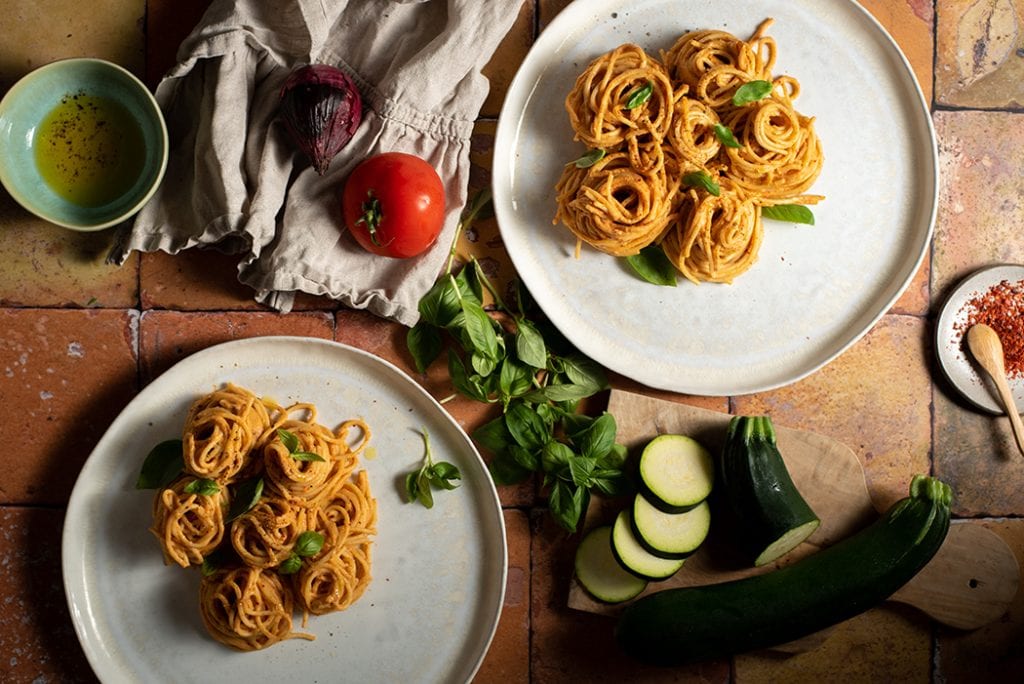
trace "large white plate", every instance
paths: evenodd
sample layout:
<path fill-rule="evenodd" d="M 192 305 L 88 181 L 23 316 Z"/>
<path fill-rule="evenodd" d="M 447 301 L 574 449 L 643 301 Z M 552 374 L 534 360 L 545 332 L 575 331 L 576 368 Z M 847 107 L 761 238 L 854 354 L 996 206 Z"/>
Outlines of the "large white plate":
<path fill-rule="evenodd" d="M 652 387 L 702 395 L 735 395 L 770 389 L 796 381 L 828 363 L 865 334 L 906 288 L 921 263 L 930 241 L 937 199 L 937 151 L 929 112 L 905 58 L 882 27 L 862 7 L 848 0 L 732 0 L 588 0 L 571 4 L 540 35 L 510 87 L 499 121 L 494 153 L 493 194 L 500 231 L 517 271 L 548 317 L 579 349 L 609 368 Z M 776 72 L 798 77 L 802 86 L 796 108 L 815 118 L 825 153 L 824 169 L 812 191 L 828 198 L 815 208 L 816 227 L 769 222 L 757 265 L 730 285 L 680 283 L 676 288 L 657 287 L 638 280 L 621 261 L 585 247 L 579 260 L 573 258 L 575 240 L 565 227 L 551 225 L 555 209 L 554 186 L 564 164 L 583 153 L 568 124 L 563 102 L 575 79 L 592 59 L 624 42 L 636 42 L 655 55 L 687 30 L 718 27 L 747 38 L 766 16 L 776 19 L 770 31 L 780 46 Z"/>
<path fill-rule="evenodd" d="M 397 368 L 370 354 L 336 343 L 305 338 L 271 337 L 235 341 L 212 347 L 184 359 L 144 389 L 116 419 L 88 459 L 75 486 L 68 506 L 63 543 L 65 587 L 77 633 L 95 673 L 105 682 L 334 682 L 470 681 L 492 640 L 503 600 L 507 557 L 502 513 L 494 486 L 472 442 L 437 402 Z M 153 492 L 133 489 L 142 461 L 152 444 L 179 436 L 187 407 L 198 395 L 228 380 L 283 403 L 301 400 L 317 403 L 320 422 L 332 427 L 346 418 L 360 416 L 372 426 L 372 452 L 363 459 L 379 509 L 378 533 L 373 552 L 372 583 L 360 600 L 345 612 L 311 617 L 306 629 L 317 636 L 316 641 L 287 640 L 260 652 L 240 653 L 214 642 L 203 629 L 198 608 L 198 573 L 164 565 L 158 545 L 149 532 Z M 404 473 L 416 467 L 423 455 L 422 429 L 429 431 L 434 459 L 454 462 L 464 475 L 460 489 L 437 494 L 432 510 L 404 502 Z"/>

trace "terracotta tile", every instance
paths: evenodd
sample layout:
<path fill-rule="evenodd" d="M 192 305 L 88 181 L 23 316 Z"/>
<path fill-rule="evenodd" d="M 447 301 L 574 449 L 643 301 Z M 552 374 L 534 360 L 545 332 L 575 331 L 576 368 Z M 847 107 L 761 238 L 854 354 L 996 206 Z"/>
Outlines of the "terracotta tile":
<path fill-rule="evenodd" d="M 608 616 L 584 613 L 567 607 L 568 587 L 572 575 L 573 559 L 579 540 L 578 535 L 569 535 L 556 524 L 545 511 L 537 511 L 533 521 L 532 604 L 531 681 L 537 684 L 569 682 L 642 682 L 653 684 L 664 682 L 729 682 L 729 666 L 727 662 L 716 662 L 676 668 L 659 668 L 642 664 L 630 659 L 618 647 L 613 638 L 615 619 Z"/>
<path fill-rule="evenodd" d="M 156 308 L 187 310 L 232 310 L 271 311 L 254 299 L 255 291 L 238 280 L 238 266 L 240 257 L 211 249 L 189 249 L 175 255 L 158 252 L 140 254 L 140 297 L 143 309 Z M 294 311 L 335 309 L 339 304 L 327 298 L 298 293 L 293 306 Z"/>
<path fill-rule="evenodd" d="M 507 508 L 504 512 L 509 559 L 505 596 L 500 620 L 490 648 L 474 680 L 476 684 L 496 683 L 529 682 L 530 600 L 530 585 L 531 579 L 530 556 L 531 539 L 529 518 L 526 512 Z"/>
<path fill-rule="evenodd" d="M 521 4 L 519 14 L 508 33 L 498 46 L 489 62 L 482 69 L 483 74 L 489 79 L 490 89 L 480 112 L 481 117 L 496 118 L 500 112 L 504 98 L 510 84 L 533 42 L 535 17 L 536 8 L 531 0 L 527 0 Z"/>
<path fill-rule="evenodd" d="M 735 398 L 733 411 L 738 414 L 768 414 L 777 425 L 814 431 L 838 440 L 851 448 L 864 465 L 867 482 L 876 508 L 883 510 L 906 494 L 912 475 L 930 472 L 929 454 L 931 427 L 929 402 L 914 399 L 928 396 L 930 385 L 930 332 L 922 319 L 915 317 L 887 315 L 863 339 L 821 370 L 794 385 L 771 392 Z"/>
<path fill-rule="evenodd" d="M 838 682 L 929 682 L 932 655 L 929 622 L 912 608 L 886 606 L 871 610 L 836 626 L 826 634 L 824 642 L 809 651 L 788 657 L 762 654 L 737 656 L 735 660 L 735 684 L 772 681 L 797 683 Z"/>
<path fill-rule="evenodd" d="M 124 307 L 136 306 L 137 299 L 138 260 L 133 258 L 120 267 L 104 264 L 113 238 L 113 232 L 81 233 L 55 226 L 33 216 L 16 204 L 6 191 L 0 188 L 0 260 L 5 264 L 0 277 L 0 304 L 7 306 Z"/>
<path fill-rule="evenodd" d="M 916 76 L 927 103 L 932 103 L 933 79 L 933 32 L 934 16 L 933 3 L 929 0 L 862 0 L 861 4 L 877 19 L 890 34 L 903 52 Z"/>
<path fill-rule="evenodd" d="M 932 290 L 936 302 L 960 279 L 978 268 L 999 262 L 1024 263 L 1024 243 L 1020 239 L 1022 198 L 1024 194 L 1024 178 L 1020 173 L 1024 160 L 1024 118 L 1014 113 L 967 111 L 938 111 L 934 116 L 939 143 L 940 180 L 941 184 L 932 260 Z"/>
<path fill-rule="evenodd" d="M 142 23 L 145 12 L 145 0 L 97 0 L 87 3 L 66 2 L 62 0 L 40 0 L 36 2 L 24 2 L 20 0 L 0 0 L 0 14 L 4 19 L 3 31 L 6 39 L 0 45 L 0 90 L 5 90 L 15 80 L 37 66 L 62 58 L 83 56 L 103 58 L 119 64 L 141 76 L 144 59 L 144 38 Z"/>
<path fill-rule="evenodd" d="M 0 682 L 91 682 L 95 680 L 74 632 L 62 585 L 61 566 L 61 539 L 63 510 L 36 508 L 0 507 L 0 595 L 4 596 L 4 609 L 0 617 Z"/>
<path fill-rule="evenodd" d="M 0 485 L 0 503 L 65 504 L 82 464 L 108 426 L 137 390 L 137 367 L 135 351 L 136 312 L 113 310 L 72 311 L 21 309 L 0 309 L 0 404 L 18 408 L 0 426 L 0 443 L 18 446 L 0 451 L 0 472 L 5 473 Z"/>
<path fill-rule="evenodd" d="M 924 316 L 928 314 L 930 306 L 931 258 L 930 250 L 925 256 L 921 265 L 904 292 L 891 307 L 890 313 Z"/>
<path fill-rule="evenodd" d="M 981 681 L 1006 682 L 1019 680 L 1021 669 L 1024 665 L 1024 654 L 1020 649 L 1021 635 L 1024 630 L 1024 593 L 1018 592 L 1008 611 L 1003 617 L 989 625 L 973 631 L 965 632 L 945 628 L 938 630 L 937 663 L 936 681 L 955 682 Z M 1024 521 L 1017 519 L 976 521 L 969 523 L 983 525 L 1002 537 L 1014 552 L 1019 564 L 1024 565 Z"/>
<path fill-rule="evenodd" d="M 168 311 L 149 311 L 143 313 L 139 325 L 142 384 L 147 384 L 178 361 L 195 352 L 218 343 L 236 339 L 272 335 L 295 335 L 330 339 L 333 335 L 333 319 L 328 313 L 302 313 L 282 314 L 257 312 L 217 313 L 191 313 Z"/>
<path fill-rule="evenodd" d="M 1018 0 L 994 0 L 983 2 L 968 0 L 938 0 L 936 35 L 936 101 L 942 104 L 966 107 L 989 108 L 1018 107 L 1024 104 L 1024 53 L 1021 49 L 1024 23 L 1024 4 Z"/>
<path fill-rule="evenodd" d="M 1024 479 L 1024 461 L 1017 451 L 1007 420 L 971 408 L 944 382 L 936 385 L 933 398 L 934 410 L 934 474 L 952 487 L 954 493 L 953 508 L 954 514 L 966 517 L 985 515 L 1024 515 L 1024 492 L 1019 485 Z"/>

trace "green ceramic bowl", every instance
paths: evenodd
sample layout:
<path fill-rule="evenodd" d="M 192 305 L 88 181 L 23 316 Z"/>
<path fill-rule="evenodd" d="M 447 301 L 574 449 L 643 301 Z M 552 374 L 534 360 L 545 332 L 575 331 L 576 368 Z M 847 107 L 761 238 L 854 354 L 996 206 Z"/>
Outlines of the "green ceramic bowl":
<path fill-rule="evenodd" d="M 52 223 L 79 231 L 94 231 L 113 226 L 133 216 L 152 196 L 162 179 L 167 166 L 168 140 L 166 126 L 160 109 L 147 87 L 127 70 L 108 61 L 90 58 L 75 58 L 56 61 L 35 69 L 17 82 L 0 101 L 0 182 L 18 203 L 32 213 Z M 41 133 L 44 121 L 64 99 L 81 93 L 96 101 L 113 102 L 128 123 L 134 122 L 131 132 L 133 159 L 128 180 L 122 180 L 123 191 L 115 196 L 89 203 L 74 202 L 44 179 L 37 162 L 36 147 L 45 136 Z"/>

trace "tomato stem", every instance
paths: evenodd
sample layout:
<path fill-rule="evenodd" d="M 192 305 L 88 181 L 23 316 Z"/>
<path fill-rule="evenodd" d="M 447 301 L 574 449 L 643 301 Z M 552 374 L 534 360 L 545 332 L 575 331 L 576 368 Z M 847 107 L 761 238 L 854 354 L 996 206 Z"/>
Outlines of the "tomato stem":
<path fill-rule="evenodd" d="M 362 203 L 361 208 L 363 213 L 356 223 L 366 225 L 367 231 L 373 244 L 382 247 L 390 244 L 391 240 L 386 243 L 381 243 L 378 237 L 378 233 L 379 227 L 383 218 L 383 213 L 380 202 L 373 194 L 372 190 L 367 192 L 368 199 Z"/>

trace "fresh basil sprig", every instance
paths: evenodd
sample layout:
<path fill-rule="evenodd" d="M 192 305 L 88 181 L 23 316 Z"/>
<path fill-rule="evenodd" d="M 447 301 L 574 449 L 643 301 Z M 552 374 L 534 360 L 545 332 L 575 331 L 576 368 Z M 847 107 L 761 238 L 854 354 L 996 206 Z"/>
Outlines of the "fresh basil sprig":
<path fill-rule="evenodd" d="M 604 149 L 596 148 L 590 150 L 586 153 L 572 162 L 569 162 L 578 168 L 582 169 L 591 167 L 606 156 L 606 152 Z"/>
<path fill-rule="evenodd" d="M 615 420 L 608 414 L 595 419 L 579 413 L 579 402 L 609 387 L 602 367 L 580 353 L 547 322 L 539 319 L 528 291 L 519 282 L 513 286 L 514 306 L 504 301 L 475 258 L 455 273 L 450 257 L 447 269 L 419 303 L 420 320 L 407 335 L 407 345 L 419 372 L 424 373 L 447 346 L 447 363 L 451 380 L 458 392 L 477 401 L 500 405 L 501 415 L 472 432 L 476 442 L 493 454 L 488 467 L 498 485 L 516 484 L 538 473 L 549 493 L 549 509 L 556 522 L 574 532 L 586 511 L 593 490 L 609 494 L 624 491 L 628 483 L 623 471 L 625 449 L 615 443 Z M 459 225 L 459 232 L 473 219 L 468 211 Z M 485 290 L 494 302 L 484 309 Z"/>
<path fill-rule="evenodd" d="M 405 480 L 407 499 L 407 503 L 418 501 L 425 507 L 429 509 L 433 507 L 433 488 L 448 490 L 454 489 L 459 486 L 457 480 L 461 480 L 461 473 L 455 465 L 444 461 L 434 463 L 428 433 L 425 428 L 422 433 L 424 444 L 424 455 L 421 466 L 418 470 L 408 473 Z"/>
<path fill-rule="evenodd" d="M 660 245 L 652 244 L 642 249 L 638 254 L 625 257 L 626 261 L 636 274 L 646 281 L 655 285 L 673 287 L 677 286 L 677 270 L 669 259 Z"/>
<path fill-rule="evenodd" d="M 183 442 L 178 438 L 161 442 L 154 446 L 145 458 L 138 478 L 135 485 L 137 489 L 162 489 L 166 487 L 181 474 L 184 469 L 183 450 Z"/>
<path fill-rule="evenodd" d="M 720 196 L 720 187 L 718 183 L 714 181 L 708 173 L 704 171 L 696 171 L 685 174 L 682 179 L 683 186 L 700 188 L 715 196 Z"/>
<path fill-rule="evenodd" d="M 627 110 L 632 110 L 646 103 L 650 98 L 653 92 L 653 83 L 649 81 L 642 86 L 640 86 L 630 93 L 624 108 Z"/>
<path fill-rule="evenodd" d="M 731 148 L 739 148 L 743 146 L 738 142 L 733 133 L 728 127 L 720 123 L 718 123 L 713 125 L 713 130 L 720 143 L 725 146 Z"/>
<path fill-rule="evenodd" d="M 245 513 L 255 506 L 262 495 L 264 487 L 263 478 L 257 477 L 239 483 L 235 489 L 225 522 L 231 522 Z"/>
<path fill-rule="evenodd" d="M 301 445 L 297 435 L 285 429 L 279 428 L 276 431 L 279 438 L 293 459 L 300 461 L 311 461 L 321 462 L 326 460 L 318 454 L 306 451 L 300 449 Z"/>
<path fill-rule="evenodd" d="M 278 565 L 278 573 L 284 575 L 294 574 L 300 570 L 304 558 L 312 557 L 320 553 L 324 543 L 324 535 L 316 531 L 303 531 L 298 537 L 289 556 Z"/>
<path fill-rule="evenodd" d="M 791 204 L 780 204 L 782 205 L 764 206 L 761 209 L 761 217 L 782 221 L 801 224 L 814 225 L 815 221 L 814 215 L 810 208 L 803 205 Z"/>
<path fill-rule="evenodd" d="M 773 88 L 773 84 L 769 81 L 765 80 L 755 80 L 746 83 L 739 87 L 734 94 L 732 100 L 733 105 L 739 106 L 758 101 L 768 96 L 771 92 Z"/>
<path fill-rule="evenodd" d="M 184 488 L 184 492 L 190 494 L 199 494 L 205 496 L 212 496 L 220 492 L 220 487 L 216 481 L 208 478 L 200 478 L 190 481 Z"/>

